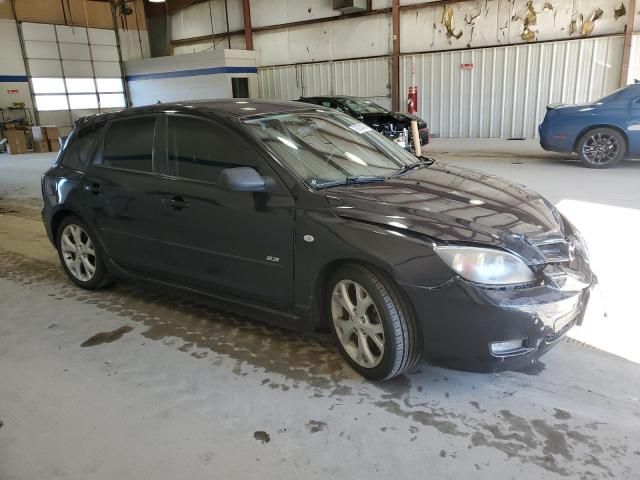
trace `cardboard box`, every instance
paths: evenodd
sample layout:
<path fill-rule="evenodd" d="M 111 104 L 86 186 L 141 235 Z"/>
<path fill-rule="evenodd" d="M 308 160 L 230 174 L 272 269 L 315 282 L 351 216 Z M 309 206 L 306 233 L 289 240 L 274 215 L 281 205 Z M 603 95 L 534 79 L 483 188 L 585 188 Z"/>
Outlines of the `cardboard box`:
<path fill-rule="evenodd" d="M 60 135 L 59 128 L 56 126 L 45 126 L 44 128 L 46 132 L 46 136 L 48 140 L 57 140 Z"/>
<path fill-rule="evenodd" d="M 31 134 L 32 139 L 36 142 L 40 142 L 50 140 L 54 140 L 58 138 L 60 134 L 58 126 L 52 125 L 47 126 L 34 126 L 30 128 Z"/>
<path fill-rule="evenodd" d="M 50 150 L 48 141 L 37 141 L 33 140 L 33 146 L 34 152 L 42 153 L 43 152 L 49 152 Z"/>
<path fill-rule="evenodd" d="M 46 132 L 45 127 L 39 126 L 35 126 L 31 127 L 31 136 L 34 142 L 46 142 L 47 140 L 47 136 Z"/>
<path fill-rule="evenodd" d="M 57 138 L 54 140 L 47 140 L 49 151 L 54 152 L 59 151 L 60 149 L 60 143 L 58 139 Z"/>
<path fill-rule="evenodd" d="M 7 149 L 8 153 L 12 154 L 16 154 L 27 153 L 27 137 L 24 131 L 20 130 L 6 130 L 4 133 L 5 138 L 7 138 Z"/>

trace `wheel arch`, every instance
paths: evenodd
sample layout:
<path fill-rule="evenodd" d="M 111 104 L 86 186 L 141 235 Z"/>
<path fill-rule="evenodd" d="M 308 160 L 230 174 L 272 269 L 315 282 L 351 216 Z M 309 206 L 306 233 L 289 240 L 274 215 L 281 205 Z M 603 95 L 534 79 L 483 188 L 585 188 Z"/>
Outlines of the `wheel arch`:
<path fill-rule="evenodd" d="M 410 313 L 415 316 L 415 311 L 413 306 L 408 297 L 393 277 L 388 268 L 380 264 L 358 258 L 340 258 L 332 260 L 325 264 L 319 272 L 312 287 L 311 312 L 312 324 L 315 331 L 328 331 L 330 328 L 328 310 L 328 305 L 323 302 L 328 290 L 328 281 L 333 274 L 340 268 L 345 265 L 356 265 L 364 267 L 372 271 L 381 276 L 394 287 L 397 294 L 402 297 L 401 299 L 411 311 Z"/>
<path fill-rule="evenodd" d="M 621 134 L 625 142 L 625 155 L 628 155 L 629 149 L 629 139 L 626 131 L 622 128 L 616 125 L 602 123 L 604 124 L 600 124 L 590 125 L 582 129 L 575 138 L 573 147 L 573 151 L 577 153 L 579 144 L 584 135 L 590 131 L 600 128 L 608 128 L 616 131 Z"/>
<path fill-rule="evenodd" d="M 58 231 L 59 227 L 63 220 L 65 218 L 69 216 L 79 216 L 78 213 L 70 209 L 64 208 L 55 212 L 52 217 L 50 222 L 51 228 L 51 232 L 54 243 L 57 241 Z"/>

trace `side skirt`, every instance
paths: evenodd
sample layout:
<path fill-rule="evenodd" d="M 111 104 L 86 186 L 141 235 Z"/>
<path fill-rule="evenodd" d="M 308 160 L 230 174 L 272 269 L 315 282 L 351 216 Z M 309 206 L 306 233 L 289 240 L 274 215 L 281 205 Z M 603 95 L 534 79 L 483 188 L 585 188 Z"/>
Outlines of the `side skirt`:
<path fill-rule="evenodd" d="M 313 326 L 307 309 L 301 309 L 295 312 L 283 311 L 259 304 L 253 303 L 249 300 L 240 298 L 232 297 L 214 292 L 200 290 L 153 277 L 146 276 L 123 268 L 107 256 L 107 269 L 111 275 L 117 278 L 151 284 L 170 290 L 178 290 L 184 294 L 195 297 L 200 300 L 204 298 L 215 301 L 214 306 L 229 312 L 298 332 L 308 333 L 313 331 Z"/>

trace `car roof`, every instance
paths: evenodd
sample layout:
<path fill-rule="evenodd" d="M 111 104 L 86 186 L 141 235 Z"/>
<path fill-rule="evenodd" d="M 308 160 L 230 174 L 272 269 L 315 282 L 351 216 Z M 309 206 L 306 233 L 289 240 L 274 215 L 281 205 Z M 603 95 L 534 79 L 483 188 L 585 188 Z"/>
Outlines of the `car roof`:
<path fill-rule="evenodd" d="M 193 112 L 208 113 L 215 113 L 238 118 L 264 114 L 308 110 L 310 105 L 295 101 L 288 101 L 257 99 L 209 99 L 207 100 L 193 100 L 155 104 L 130 108 L 108 113 L 99 114 L 81 118 L 76 121 L 76 125 L 88 121 L 109 120 L 124 117 L 165 112 L 174 110 L 183 113 Z"/>

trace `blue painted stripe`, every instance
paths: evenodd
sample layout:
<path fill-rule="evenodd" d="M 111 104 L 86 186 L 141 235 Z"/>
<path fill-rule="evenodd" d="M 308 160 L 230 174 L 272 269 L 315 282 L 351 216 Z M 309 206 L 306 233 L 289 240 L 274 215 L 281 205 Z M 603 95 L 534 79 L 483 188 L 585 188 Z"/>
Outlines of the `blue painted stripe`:
<path fill-rule="evenodd" d="M 25 75 L 0 75 L 0 82 L 5 82 L 9 83 L 10 82 L 28 82 L 28 77 Z"/>
<path fill-rule="evenodd" d="M 209 68 L 195 69 L 179 71 L 154 73 L 146 74 L 128 75 L 124 78 L 128 81 L 151 80 L 157 79 L 186 77 L 206 75 L 210 75 L 230 73 L 257 73 L 257 67 L 213 67 Z"/>

